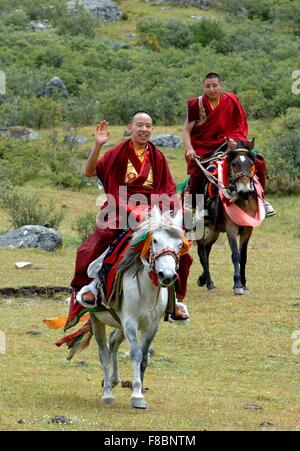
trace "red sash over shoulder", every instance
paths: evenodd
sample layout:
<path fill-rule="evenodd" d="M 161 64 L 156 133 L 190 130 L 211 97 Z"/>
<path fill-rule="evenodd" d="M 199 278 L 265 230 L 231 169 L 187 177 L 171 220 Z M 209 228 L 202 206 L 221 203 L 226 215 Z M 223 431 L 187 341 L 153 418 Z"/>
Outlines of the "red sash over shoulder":
<path fill-rule="evenodd" d="M 236 95 L 228 92 L 221 94 L 220 102 L 215 109 L 212 109 L 206 97 L 202 97 L 203 106 L 206 112 L 207 116 L 204 121 L 200 121 L 199 97 L 194 97 L 188 100 L 188 122 L 196 122 L 191 132 L 191 143 L 195 151 L 201 158 L 205 158 L 211 155 L 224 141 L 226 136 L 227 137 L 237 140 L 247 141 L 248 127 L 245 112 Z M 188 163 L 188 173 L 191 175 L 197 175 L 200 169 L 194 161 Z"/>

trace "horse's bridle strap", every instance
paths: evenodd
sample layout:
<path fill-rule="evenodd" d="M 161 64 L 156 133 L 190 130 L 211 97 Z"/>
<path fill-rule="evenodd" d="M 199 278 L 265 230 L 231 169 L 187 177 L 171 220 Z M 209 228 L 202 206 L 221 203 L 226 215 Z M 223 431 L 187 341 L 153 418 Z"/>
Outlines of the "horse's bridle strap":
<path fill-rule="evenodd" d="M 254 177 L 254 174 L 250 173 L 246 171 L 242 171 L 236 174 L 232 174 L 232 177 L 234 181 L 236 181 L 241 178 L 243 177 L 247 177 L 251 179 Z"/>
<path fill-rule="evenodd" d="M 149 264 L 151 268 L 155 271 L 155 267 L 154 269 L 156 259 L 164 255 L 170 255 L 175 259 L 176 265 L 176 270 L 179 268 L 180 252 L 175 250 L 175 249 L 169 247 L 165 247 L 157 252 L 156 253 L 152 251 L 152 248 L 150 251 L 149 260 Z"/>

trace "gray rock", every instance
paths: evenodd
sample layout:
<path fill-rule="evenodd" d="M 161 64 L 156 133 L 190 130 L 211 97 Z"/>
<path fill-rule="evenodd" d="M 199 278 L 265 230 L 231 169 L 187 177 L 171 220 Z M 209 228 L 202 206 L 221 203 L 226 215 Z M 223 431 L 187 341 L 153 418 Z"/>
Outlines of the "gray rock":
<path fill-rule="evenodd" d="M 122 15 L 115 2 L 111 0 L 79 0 L 79 3 L 88 9 L 92 16 L 98 20 L 104 22 L 113 21 L 117 21 L 121 19 Z M 77 1 L 72 0 L 67 3 L 68 8 L 72 10 L 76 11 L 76 5 Z"/>
<path fill-rule="evenodd" d="M 39 93 L 39 96 L 46 96 L 50 97 L 55 93 L 60 93 L 64 96 L 63 97 L 67 98 L 69 94 L 66 86 L 62 80 L 59 77 L 55 76 L 48 82 L 42 87 Z"/>
<path fill-rule="evenodd" d="M 33 31 L 43 31 L 41 32 L 48 31 L 51 27 L 51 26 L 48 20 L 44 19 L 46 20 L 39 21 L 33 20 L 30 22 L 31 27 Z"/>
<path fill-rule="evenodd" d="M 64 139 L 67 143 L 68 142 L 79 144 L 84 144 L 88 142 L 88 138 L 84 136 L 74 135 L 76 136 L 69 135 L 67 137 L 66 135 Z"/>
<path fill-rule="evenodd" d="M 126 33 L 126 34 L 122 36 L 125 38 L 135 38 L 137 35 L 134 33 L 130 33 L 132 32 L 128 33 Z"/>
<path fill-rule="evenodd" d="M 8 232 L 0 236 L 0 247 L 25 248 L 40 248 L 48 251 L 52 251 L 62 246 L 62 238 L 56 230 L 42 226 L 28 225 Z"/>
<path fill-rule="evenodd" d="M 181 140 L 178 136 L 174 135 L 158 135 L 151 137 L 150 141 L 158 147 L 160 147 L 170 149 L 176 149 L 180 146 Z"/>
<path fill-rule="evenodd" d="M 191 15 L 191 18 L 196 20 L 201 21 L 205 19 L 205 16 L 193 15 Z"/>
<path fill-rule="evenodd" d="M 17 138 L 29 141 L 30 140 L 34 140 L 39 139 L 42 137 L 41 136 L 30 128 L 25 127 L 21 126 L 13 126 L 15 127 L 11 127 L 0 129 L 0 136 L 11 138 Z"/>

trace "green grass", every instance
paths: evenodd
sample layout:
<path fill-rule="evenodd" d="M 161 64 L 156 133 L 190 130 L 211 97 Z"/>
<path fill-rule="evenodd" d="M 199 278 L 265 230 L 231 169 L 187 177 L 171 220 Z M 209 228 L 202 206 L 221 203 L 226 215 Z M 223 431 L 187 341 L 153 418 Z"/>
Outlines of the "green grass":
<path fill-rule="evenodd" d="M 223 235 L 213 250 L 211 260 L 211 273 L 220 291 L 211 293 L 197 287 L 196 280 L 200 270 L 195 247 L 191 248 L 194 258 L 186 301 L 191 315 L 191 323 L 186 327 L 178 327 L 163 322 L 153 344 L 155 352 L 145 377 L 149 409 L 143 413 L 130 408 L 130 390 L 118 386 L 115 390 L 116 403 L 111 409 L 100 404 L 102 373 L 99 368 L 96 346 L 94 340 L 89 349 L 70 362 L 66 361 L 67 349 L 54 347 L 54 341 L 61 337 L 61 331 L 49 331 L 42 323 L 42 319 L 68 313 L 64 295 L 59 295 L 53 299 L 26 298 L 18 299 L 1 299 L 0 329 L 7 334 L 7 353 L 0 356 L 0 430 L 204 430 L 300 430 L 299 378 L 300 356 L 292 354 L 292 332 L 300 328 L 299 312 L 300 306 L 299 284 L 300 276 L 300 259 L 299 254 L 300 234 L 298 214 L 300 206 L 300 198 L 295 196 L 286 198 L 275 197 L 271 199 L 279 214 L 256 229 L 250 243 L 247 284 L 252 292 L 248 296 L 236 297 L 232 294 L 233 274 L 228 243 Z M 68 286 L 73 273 L 76 250 L 76 237 L 71 226 L 74 217 L 86 211 L 96 209 L 95 202 L 98 192 L 96 188 L 88 187 L 80 192 L 59 190 L 38 181 L 23 188 L 27 190 L 39 189 L 45 199 L 54 199 L 58 206 L 66 204 L 68 208 L 61 229 L 67 245 L 53 254 L 31 249 L 0 249 L 0 287 L 35 285 L 57 285 Z M 177 181 L 184 178 L 185 167 L 181 150 L 172 152 L 175 158 L 170 160 L 171 169 Z M 123 381 L 132 378 L 131 365 L 125 353 L 129 351 L 127 345 L 123 344 L 120 351 L 120 370 Z M 46 264 L 44 269 L 15 270 L 14 263 L 23 260 L 39 265 Z M 64 415 L 72 421 L 70 425 L 52 424 L 51 419 L 56 415 Z M 7 229 L 10 220 L 1 210 L 0 233 Z M 118 142 L 124 128 L 112 128 L 112 143 Z M 258 404 L 262 410 L 248 410 L 243 407 L 248 403 Z M 82 132 L 92 134 L 92 128 L 86 128 Z M 171 129 L 179 134 L 181 126 Z M 30 336 L 29 331 L 41 333 Z M 83 359 L 87 365 L 79 365 Z"/>

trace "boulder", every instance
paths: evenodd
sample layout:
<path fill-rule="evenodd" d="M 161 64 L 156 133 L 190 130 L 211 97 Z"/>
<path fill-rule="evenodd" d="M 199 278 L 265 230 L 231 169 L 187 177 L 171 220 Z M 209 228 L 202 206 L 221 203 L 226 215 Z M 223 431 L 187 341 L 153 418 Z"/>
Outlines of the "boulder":
<path fill-rule="evenodd" d="M 32 225 L 28 225 L 8 232 L 0 236 L 0 247 L 25 248 L 40 248 L 48 251 L 52 251 L 62 246 L 62 239 L 56 230 L 42 226 Z"/>
<path fill-rule="evenodd" d="M 67 142 L 70 142 L 76 144 L 86 144 L 88 141 L 88 137 L 84 136 L 74 135 L 76 136 L 68 135 L 63 139 Z"/>
<path fill-rule="evenodd" d="M 17 138 L 29 141 L 30 140 L 34 140 L 39 139 L 42 137 L 41 136 L 30 128 L 25 127 L 21 126 L 16 126 L 12 127 L 4 128 L 0 129 L 0 136 L 11 138 Z"/>
<path fill-rule="evenodd" d="M 157 135 L 150 138 L 150 141 L 154 144 L 159 148 L 176 149 L 180 146 L 181 140 L 178 136 L 174 135 L 170 135 L 166 134 L 167 135 Z"/>
<path fill-rule="evenodd" d="M 87 8 L 94 18 L 102 22 L 117 21 L 121 19 L 122 15 L 115 2 L 111 0 L 79 0 L 79 4 Z M 69 9 L 76 11 L 76 6 L 77 0 L 68 1 L 67 5 Z"/>
<path fill-rule="evenodd" d="M 34 31 L 43 31 L 41 32 L 48 31 L 50 27 L 51 28 L 49 21 L 45 19 L 40 21 L 32 20 L 30 23 L 31 29 Z"/>
<path fill-rule="evenodd" d="M 60 93 L 63 97 L 67 98 L 69 94 L 67 88 L 65 84 L 59 77 L 55 76 L 48 82 L 42 87 L 39 93 L 39 96 L 46 96 L 50 97 L 54 95 L 54 93 Z"/>

